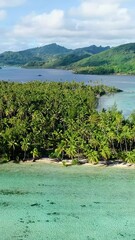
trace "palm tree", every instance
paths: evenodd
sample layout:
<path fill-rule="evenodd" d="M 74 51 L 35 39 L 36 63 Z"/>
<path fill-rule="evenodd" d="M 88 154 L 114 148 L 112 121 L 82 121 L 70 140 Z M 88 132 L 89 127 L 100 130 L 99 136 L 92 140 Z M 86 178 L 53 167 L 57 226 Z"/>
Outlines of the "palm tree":
<path fill-rule="evenodd" d="M 135 163 L 135 149 L 131 150 L 133 151 L 127 151 L 126 154 L 126 159 L 125 157 L 126 162 L 131 163 Z"/>
<path fill-rule="evenodd" d="M 129 129 L 128 125 L 124 125 L 122 129 L 122 135 L 124 140 L 125 146 L 125 150 L 128 151 L 128 143 L 131 137 L 130 129 Z"/>
<path fill-rule="evenodd" d="M 29 140 L 28 138 L 23 138 L 23 141 L 21 141 L 21 148 L 24 152 L 23 162 L 24 161 L 26 160 L 26 153 L 28 150 L 30 145 Z"/>
<path fill-rule="evenodd" d="M 39 157 L 39 153 L 37 148 L 35 147 L 31 152 L 33 156 L 33 162 L 37 160 L 36 159 Z"/>
<path fill-rule="evenodd" d="M 14 154 L 16 146 L 18 145 L 15 139 L 10 139 L 8 143 L 9 149 L 12 149 L 12 159 L 15 160 L 14 158 Z"/>
<path fill-rule="evenodd" d="M 111 156 L 111 151 L 109 147 L 108 148 L 107 143 L 102 143 L 100 147 L 100 152 L 101 158 L 102 156 L 104 160 L 109 160 Z"/>
<path fill-rule="evenodd" d="M 66 151 L 66 144 L 67 146 L 66 141 L 62 140 L 61 141 L 60 143 L 55 150 L 56 157 L 63 159 L 65 151 Z"/>
<path fill-rule="evenodd" d="M 97 151 L 90 149 L 87 153 L 88 161 L 92 163 L 98 163 L 99 161 L 99 155 L 98 151 Z"/>

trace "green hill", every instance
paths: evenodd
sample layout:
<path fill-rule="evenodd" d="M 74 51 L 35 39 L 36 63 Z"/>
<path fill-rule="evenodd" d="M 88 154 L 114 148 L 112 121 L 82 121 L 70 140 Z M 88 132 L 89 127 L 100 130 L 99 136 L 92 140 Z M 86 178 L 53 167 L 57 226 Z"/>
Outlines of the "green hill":
<path fill-rule="evenodd" d="M 72 64 L 80 60 L 102 51 L 104 51 L 110 47 L 98 47 L 94 45 L 88 47 L 76 49 L 74 50 L 65 48 L 65 47 L 60 46 L 55 43 L 40 47 L 39 47 L 22 51 L 14 52 L 10 51 L 0 54 L 0 64 L 1 66 L 6 65 L 15 65 L 27 67 L 32 67 L 53 68 L 69 68 L 71 64 Z"/>
<path fill-rule="evenodd" d="M 76 73 L 80 73 L 97 74 L 109 74 L 113 73 L 122 74 L 135 74 L 135 43 L 131 43 L 127 44 L 121 45 L 120 46 L 113 48 L 98 54 L 92 56 L 81 60 L 73 64 L 72 63 L 72 67 Z"/>
<path fill-rule="evenodd" d="M 78 48 L 74 50 L 74 53 L 79 54 L 83 54 L 81 53 L 85 54 L 89 54 L 92 55 L 97 54 L 106 50 L 110 49 L 110 47 L 109 46 L 105 47 L 99 46 L 99 47 L 95 45 L 90 45 L 92 46 L 82 48 Z"/>
<path fill-rule="evenodd" d="M 72 64 L 79 61 L 79 60 L 84 59 L 98 53 L 106 50 L 110 48 L 111 47 L 104 47 L 100 46 L 98 47 L 94 45 L 91 46 L 82 48 L 79 48 L 74 50 L 70 50 L 68 53 L 62 54 L 57 55 L 49 56 L 48 57 L 45 61 L 38 61 L 33 59 L 33 61 L 28 62 L 23 66 L 29 68 L 33 67 L 46 68 L 62 68 L 71 69 Z"/>
<path fill-rule="evenodd" d="M 36 68 L 34 67 L 43 68 L 65 68 L 70 69 L 71 67 L 70 65 L 76 62 L 89 56 L 91 55 L 89 54 L 84 54 L 80 55 L 72 53 L 69 53 L 71 54 L 52 56 L 48 57 L 45 61 L 40 61 L 34 60 L 36 61 L 31 61 L 25 64 L 23 67 L 28 68 Z"/>
<path fill-rule="evenodd" d="M 68 69 L 72 69 L 75 73 L 92 74 L 135 74 L 135 43 L 131 43 L 125 44 L 114 48 L 98 46 L 93 45 L 88 47 L 80 48 L 74 50 L 70 49 L 60 46 L 55 43 L 40 47 L 39 47 L 22 51 L 14 52 L 10 51 L 0 54 L 0 66 L 7 65 L 11 65 L 11 66 L 15 65 L 24 67 L 29 68 L 53 68 Z"/>
<path fill-rule="evenodd" d="M 22 51 L 14 52 L 10 51 L 0 54 L 0 65 L 23 65 L 27 63 L 28 62 L 32 61 L 36 61 L 36 62 L 48 60 L 51 57 L 49 56 L 54 57 L 52 56 L 61 54 L 62 55 L 72 51 L 71 49 L 68 49 L 64 47 L 58 45 L 54 43 L 42 47 L 32 48 L 34 49 L 29 49 Z"/>

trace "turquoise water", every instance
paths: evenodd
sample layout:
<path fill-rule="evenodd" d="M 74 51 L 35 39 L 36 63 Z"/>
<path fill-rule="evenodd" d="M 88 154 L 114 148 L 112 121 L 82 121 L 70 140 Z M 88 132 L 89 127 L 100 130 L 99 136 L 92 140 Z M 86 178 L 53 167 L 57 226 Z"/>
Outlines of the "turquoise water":
<path fill-rule="evenodd" d="M 102 108 L 108 109 L 114 106 L 114 105 L 118 107 L 116 108 L 121 111 L 125 115 L 123 116 L 128 117 L 131 113 L 135 111 L 135 91 L 127 91 L 129 92 L 124 91 L 124 92 L 111 95 L 102 96 L 99 100 L 99 104 L 98 109 L 100 110 L 104 109 Z"/>
<path fill-rule="evenodd" d="M 124 169 L 109 167 L 99 167 L 81 166 L 65 167 L 55 164 L 32 163 L 30 164 L 10 164 L 0 165 L 0 239 L 5 240 L 59 240 L 119 240 L 123 239 L 130 240 L 135 240 L 135 169 Z"/>

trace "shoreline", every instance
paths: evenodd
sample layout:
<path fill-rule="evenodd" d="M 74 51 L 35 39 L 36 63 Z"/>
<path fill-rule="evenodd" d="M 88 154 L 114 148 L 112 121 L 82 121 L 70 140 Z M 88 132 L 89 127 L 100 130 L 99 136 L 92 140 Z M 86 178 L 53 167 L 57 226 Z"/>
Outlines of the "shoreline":
<path fill-rule="evenodd" d="M 107 163 L 102 161 L 96 164 L 92 163 L 86 163 L 88 162 L 76 164 L 77 165 L 81 167 L 81 166 L 90 167 L 113 167 L 120 168 L 135 169 L 135 164 L 127 163 L 120 161 L 113 162 Z M 29 160 L 24 161 L 20 161 L 19 164 L 35 164 L 39 163 L 48 164 L 55 164 L 60 165 L 64 167 L 69 167 L 69 166 L 71 167 L 75 165 L 73 163 L 72 165 L 72 160 L 64 160 L 66 164 L 64 165 L 62 161 L 57 161 L 56 159 L 48 158 L 40 158 L 35 161 Z"/>

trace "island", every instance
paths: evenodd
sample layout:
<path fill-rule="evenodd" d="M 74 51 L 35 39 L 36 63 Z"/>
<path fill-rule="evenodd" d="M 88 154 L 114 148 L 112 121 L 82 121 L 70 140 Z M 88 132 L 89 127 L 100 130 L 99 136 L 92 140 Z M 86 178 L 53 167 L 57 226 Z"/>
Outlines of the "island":
<path fill-rule="evenodd" d="M 135 43 L 129 43 L 114 47 L 110 48 L 109 46 L 104 47 L 100 46 L 92 45 L 91 46 L 74 49 L 69 49 L 55 43 L 39 47 L 25 50 L 16 52 L 11 51 L 7 51 L 0 54 L 0 66 L 17 66 L 25 68 L 38 68 L 63 69 L 70 70 L 77 74 L 86 74 L 107 75 L 113 74 L 130 75 L 135 75 Z"/>
<path fill-rule="evenodd" d="M 135 163 L 135 152 L 134 148 L 135 144 L 134 132 L 135 126 L 135 115 L 133 112 L 128 119 L 125 119 L 121 112 L 116 109 L 115 105 L 112 109 L 106 110 L 104 109 L 100 112 L 97 111 L 98 100 L 101 95 L 106 94 L 110 94 L 121 91 L 115 88 L 97 84 L 93 86 L 75 82 L 42 82 L 38 81 L 23 83 L 0 81 L 0 116 L 1 120 L 0 129 L 0 161 L 3 162 L 13 161 L 18 162 L 22 160 L 24 161 L 28 159 L 35 160 L 42 157 L 50 157 L 62 162 L 65 159 L 71 159 L 75 165 L 83 159 L 87 159 L 87 162 L 94 163 L 101 161 L 109 162 L 110 160 L 115 162 L 119 159 L 125 162 Z"/>

